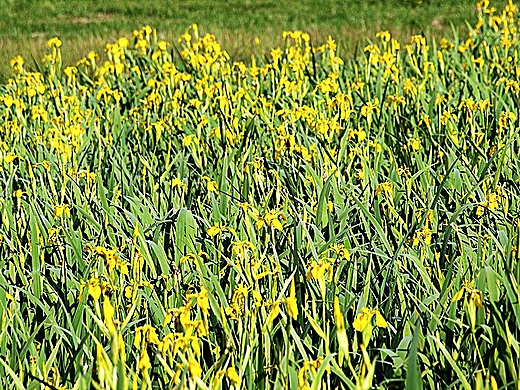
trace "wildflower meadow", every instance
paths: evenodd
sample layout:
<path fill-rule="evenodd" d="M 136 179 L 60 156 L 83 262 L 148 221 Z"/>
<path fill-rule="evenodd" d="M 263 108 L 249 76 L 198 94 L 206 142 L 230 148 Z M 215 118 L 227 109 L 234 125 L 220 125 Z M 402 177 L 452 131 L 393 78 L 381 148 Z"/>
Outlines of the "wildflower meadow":
<path fill-rule="evenodd" d="M 91 52 L 71 67 L 62 62 L 62 41 L 52 38 L 37 71 L 30 71 L 20 55 L 11 60 L 11 77 L 0 88 L 0 388 L 21 390 L 110 389 L 520 389 L 520 214 L 520 117 L 520 17 L 515 3 L 496 8 L 486 0 L 477 3 L 478 22 L 467 32 L 433 40 L 418 34 L 403 42 L 384 30 L 370 39 L 361 54 L 349 59 L 339 56 L 334 38 L 315 43 L 306 31 L 285 31 L 282 45 L 244 62 L 234 61 L 213 36 L 194 24 L 175 42 L 162 41 L 154 28 L 147 26 L 106 45 L 104 55 Z"/>

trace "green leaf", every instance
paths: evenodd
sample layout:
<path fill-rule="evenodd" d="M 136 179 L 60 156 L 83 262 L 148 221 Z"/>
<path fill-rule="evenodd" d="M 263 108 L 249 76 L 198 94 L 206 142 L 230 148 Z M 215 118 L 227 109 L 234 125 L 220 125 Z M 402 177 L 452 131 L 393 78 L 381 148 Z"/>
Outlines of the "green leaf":
<path fill-rule="evenodd" d="M 22 383 L 20 379 L 9 365 L 0 357 L 0 362 L 4 367 L 9 376 L 12 380 L 12 382 L 17 390 L 25 390 L 25 388 Z"/>
<path fill-rule="evenodd" d="M 195 245 L 197 230 L 197 226 L 192 214 L 188 209 L 183 208 L 178 211 L 175 229 L 175 251 L 177 255 L 176 257 L 177 261 L 183 256 L 190 253 L 193 254 L 197 254 L 196 246 Z"/>
<path fill-rule="evenodd" d="M 32 279 L 33 291 L 36 298 L 39 299 L 41 298 L 43 285 L 41 278 L 40 246 L 39 241 L 38 235 L 37 220 L 36 222 L 37 215 L 33 207 L 31 206 L 30 226 L 31 232 L 31 247 L 32 269 Z"/>
<path fill-rule="evenodd" d="M 409 354 L 407 367 L 405 385 L 406 390 L 421 390 L 423 387 L 423 382 L 421 376 L 421 371 L 419 366 L 418 355 L 418 348 L 419 338 L 421 331 L 419 323 L 417 323 L 415 327 L 413 338 L 410 349 L 410 354 Z"/>
<path fill-rule="evenodd" d="M 331 184 L 331 180 L 335 177 L 332 174 L 326 181 L 320 193 L 319 198 L 316 216 L 316 225 L 323 228 L 327 226 L 329 218 L 328 217 L 328 203 Z"/>
<path fill-rule="evenodd" d="M 435 337 L 429 334 L 429 337 L 434 340 L 438 348 L 442 353 L 448 362 L 452 369 L 457 373 L 458 379 L 461 383 L 463 388 L 466 390 L 472 390 L 470 383 L 466 379 L 467 374 L 464 373 L 452 357 L 450 352 L 446 348 L 442 341 Z"/>

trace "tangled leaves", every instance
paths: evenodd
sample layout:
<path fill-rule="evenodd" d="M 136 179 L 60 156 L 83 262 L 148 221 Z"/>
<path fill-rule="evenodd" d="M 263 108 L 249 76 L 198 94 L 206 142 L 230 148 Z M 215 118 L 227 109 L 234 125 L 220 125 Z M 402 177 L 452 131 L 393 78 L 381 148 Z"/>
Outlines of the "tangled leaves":
<path fill-rule="evenodd" d="M 73 66 L 63 67 L 61 53 L 67 44 L 52 38 L 40 72 L 29 72 L 21 56 L 12 60 L 12 78 L 0 88 L 0 178 L 5 192 L 0 196 L 0 335 L 0 378 L 32 388 L 46 383 L 55 388 L 318 388 L 360 388 L 402 386 L 418 377 L 427 386 L 504 387 L 518 381 L 518 328 L 516 287 L 519 273 L 518 156 L 519 39 L 517 7 L 511 2 L 500 13 L 485 1 L 478 3 L 479 23 L 463 38 L 455 35 L 435 43 L 418 34 L 405 44 L 382 31 L 354 62 L 339 58 L 333 38 L 315 47 L 309 34 L 297 31 L 284 33 L 284 45 L 246 63 L 233 61 L 213 36 L 192 25 L 175 43 L 162 41 L 150 26 L 107 45 L 104 56 L 92 52 Z"/>

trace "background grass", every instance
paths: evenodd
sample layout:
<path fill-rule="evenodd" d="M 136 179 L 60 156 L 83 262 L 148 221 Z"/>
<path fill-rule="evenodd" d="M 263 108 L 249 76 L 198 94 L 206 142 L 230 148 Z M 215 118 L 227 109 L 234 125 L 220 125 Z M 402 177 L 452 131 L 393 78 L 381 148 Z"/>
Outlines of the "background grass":
<path fill-rule="evenodd" d="M 122 36 L 128 36 L 134 30 L 146 25 L 154 26 L 167 40 L 174 41 L 191 23 L 197 23 L 202 31 L 214 34 L 231 56 L 243 60 L 281 44 L 281 33 L 285 30 L 306 30 L 316 41 L 323 42 L 330 33 L 338 42 L 340 55 L 352 54 L 378 31 L 389 30 L 394 37 L 408 40 L 410 35 L 418 33 L 430 33 L 435 36 L 448 36 L 452 25 L 464 28 L 465 21 L 476 22 L 475 4 L 473 0 L 450 2 L 435 0 L 373 0 L 369 1 L 335 0 L 314 1 L 310 0 L 240 0 L 222 1 L 192 0 L 180 1 L 168 0 L 149 2 L 130 0 L 117 0 L 109 2 L 102 2 L 91 0 L 68 1 L 60 0 L 54 1 L 32 0 L 26 1 L 0 0 L 0 70 L 1 80 L 5 81 L 9 74 L 9 59 L 20 54 L 30 62 L 33 57 L 39 61 L 45 51 L 45 42 L 56 35 L 64 42 L 64 62 L 70 64 L 85 56 L 91 49 L 101 54 L 106 43 Z M 255 46 L 255 36 L 259 37 L 260 45 Z M 495 5 L 502 6 L 507 1 L 497 1 Z"/>

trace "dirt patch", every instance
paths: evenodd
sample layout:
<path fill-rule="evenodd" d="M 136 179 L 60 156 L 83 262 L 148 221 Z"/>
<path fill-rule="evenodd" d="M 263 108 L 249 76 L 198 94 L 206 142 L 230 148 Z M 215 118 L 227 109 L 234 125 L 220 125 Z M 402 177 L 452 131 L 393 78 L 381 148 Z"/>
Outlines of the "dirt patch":
<path fill-rule="evenodd" d="M 33 32 L 35 33 L 31 33 L 31 38 L 37 39 L 40 38 L 46 38 L 47 36 L 48 35 L 44 32 Z"/>
<path fill-rule="evenodd" d="M 96 14 L 84 16 L 76 16 L 64 15 L 60 15 L 60 18 L 66 19 L 75 24 L 80 24 L 85 25 L 95 23 L 101 23 L 107 21 L 114 20 L 114 14 L 104 13 L 96 13 Z"/>
<path fill-rule="evenodd" d="M 431 23 L 432 26 L 440 30 L 441 29 L 444 27 L 442 21 L 438 19 L 433 19 Z"/>

